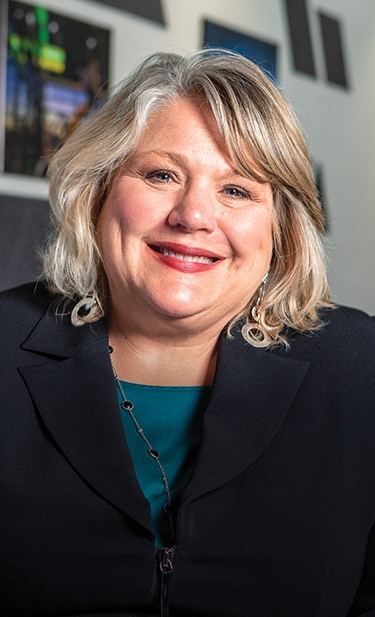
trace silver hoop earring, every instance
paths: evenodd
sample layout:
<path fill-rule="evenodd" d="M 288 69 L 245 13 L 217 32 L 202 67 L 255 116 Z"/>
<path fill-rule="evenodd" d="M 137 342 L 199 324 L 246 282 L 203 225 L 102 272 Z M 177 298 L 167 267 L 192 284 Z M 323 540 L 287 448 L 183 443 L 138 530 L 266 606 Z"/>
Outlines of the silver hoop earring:
<path fill-rule="evenodd" d="M 264 298 L 265 292 L 266 283 L 268 278 L 269 273 L 267 272 L 263 278 L 260 286 L 258 292 L 258 296 L 257 300 L 255 304 L 251 310 L 251 315 L 255 322 L 259 324 L 260 322 L 260 315 L 259 308 Z"/>
<path fill-rule="evenodd" d="M 87 323 L 87 319 L 90 315 L 90 313 L 94 313 L 98 307 L 98 303 L 96 295 L 94 291 L 90 291 L 87 296 L 86 296 L 76 303 L 71 313 L 71 322 L 73 326 L 78 327 L 82 326 Z"/>
<path fill-rule="evenodd" d="M 268 278 L 268 271 L 263 278 L 260 286 L 258 292 L 258 296 L 257 300 L 255 304 L 251 310 L 251 316 L 255 323 L 251 323 L 247 322 L 243 325 L 242 329 L 242 333 L 245 339 L 251 339 L 251 344 L 256 347 L 263 347 L 265 343 L 266 337 L 263 331 L 260 326 L 260 313 L 259 309 L 262 302 L 264 298 L 265 292 L 265 288 L 266 282 Z"/>

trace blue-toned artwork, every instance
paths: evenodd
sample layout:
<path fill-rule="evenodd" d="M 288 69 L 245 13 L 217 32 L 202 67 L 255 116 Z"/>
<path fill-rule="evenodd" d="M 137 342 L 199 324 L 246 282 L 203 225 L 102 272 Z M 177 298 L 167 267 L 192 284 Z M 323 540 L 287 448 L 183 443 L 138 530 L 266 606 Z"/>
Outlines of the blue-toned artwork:
<path fill-rule="evenodd" d="M 277 82 L 277 51 L 278 49 L 276 45 L 267 41 L 251 36 L 207 20 L 204 20 L 204 38 L 203 42 L 205 47 L 220 48 L 228 49 L 239 53 L 256 63 L 271 79 L 272 81 Z"/>

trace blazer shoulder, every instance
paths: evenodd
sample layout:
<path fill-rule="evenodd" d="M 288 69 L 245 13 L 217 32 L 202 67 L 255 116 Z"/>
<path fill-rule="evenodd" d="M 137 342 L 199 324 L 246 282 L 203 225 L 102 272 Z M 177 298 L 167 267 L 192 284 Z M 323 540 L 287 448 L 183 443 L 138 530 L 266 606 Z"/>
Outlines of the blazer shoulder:
<path fill-rule="evenodd" d="M 344 361 L 346 365 L 353 365 L 360 360 L 362 364 L 375 365 L 374 347 L 375 343 L 375 317 L 369 315 L 362 310 L 345 306 L 337 305 L 333 308 L 320 311 L 321 324 L 320 328 L 309 333 L 292 333 L 289 339 L 290 348 L 288 353 L 292 356 L 303 357 L 308 360 L 314 358 L 329 362 L 339 364 Z"/>
<path fill-rule="evenodd" d="M 21 337 L 23 332 L 27 333 L 39 320 L 52 304 L 57 301 L 57 297 L 52 294 L 48 289 L 45 283 L 41 282 L 30 282 L 14 288 L 6 290 L 0 292 L 0 331 L 3 335 L 10 334 L 17 335 L 18 332 Z"/>
<path fill-rule="evenodd" d="M 10 311 L 25 313 L 32 312 L 43 313 L 46 309 L 56 298 L 48 289 L 47 285 L 42 281 L 34 281 L 8 289 L 0 292 L 0 315 L 2 316 Z"/>
<path fill-rule="evenodd" d="M 332 308 L 322 309 L 320 313 L 323 319 L 327 318 L 329 322 L 335 323 L 336 322 L 351 322 L 362 323 L 366 324 L 371 323 L 375 326 L 375 316 L 373 316 L 361 309 L 343 305 L 337 304 Z"/>
<path fill-rule="evenodd" d="M 322 328 L 318 331 L 321 337 L 333 342 L 336 339 L 354 348 L 359 346 L 372 348 L 375 343 L 375 316 L 371 316 L 360 309 L 337 305 L 332 309 L 326 309 L 321 312 Z"/>
<path fill-rule="evenodd" d="M 30 281 L 19 286 L 1 291 L 0 294 L 0 306 L 3 310 L 6 306 L 12 305 L 16 306 L 21 304 L 34 305 L 38 304 L 45 306 L 50 303 L 54 296 L 48 289 L 47 284 L 43 281 Z"/>

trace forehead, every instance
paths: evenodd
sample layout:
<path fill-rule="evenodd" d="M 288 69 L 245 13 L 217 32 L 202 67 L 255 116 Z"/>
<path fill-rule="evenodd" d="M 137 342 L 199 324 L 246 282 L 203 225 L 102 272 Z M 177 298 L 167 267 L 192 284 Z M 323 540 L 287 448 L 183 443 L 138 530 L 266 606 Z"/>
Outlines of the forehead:
<path fill-rule="evenodd" d="M 171 158 L 181 155 L 192 160 L 211 156 L 212 162 L 225 159 L 227 165 L 233 167 L 225 142 L 212 113 L 208 105 L 202 99 L 195 97 L 185 97 L 177 100 L 164 106 L 151 115 L 130 158 L 145 156 L 149 153 L 158 153 Z"/>
<path fill-rule="evenodd" d="M 157 141 L 161 137 L 175 139 L 188 136 L 192 129 L 216 140 L 222 142 L 222 146 L 225 146 L 222 135 L 211 110 L 207 102 L 201 97 L 193 96 L 195 97 L 183 97 L 167 103 L 155 111 L 150 115 L 142 132 L 138 143 L 149 141 Z"/>

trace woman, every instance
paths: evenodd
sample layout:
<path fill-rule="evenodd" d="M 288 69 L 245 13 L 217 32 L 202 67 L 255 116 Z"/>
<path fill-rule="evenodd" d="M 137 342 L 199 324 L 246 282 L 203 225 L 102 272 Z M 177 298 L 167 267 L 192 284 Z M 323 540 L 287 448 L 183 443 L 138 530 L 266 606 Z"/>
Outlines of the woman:
<path fill-rule="evenodd" d="M 85 120 L 55 156 L 49 170 L 54 232 L 45 255 L 45 280 L 1 295 L 3 367 L 1 497 L 2 605 L 7 615 L 134 615 L 229 617 L 347 617 L 375 615 L 375 412 L 374 320 L 362 312 L 330 305 L 320 235 L 324 227 L 306 147 L 295 118 L 280 94 L 251 62 L 232 53 L 206 50 L 187 55 L 157 54 L 145 61 L 94 116 Z"/>

